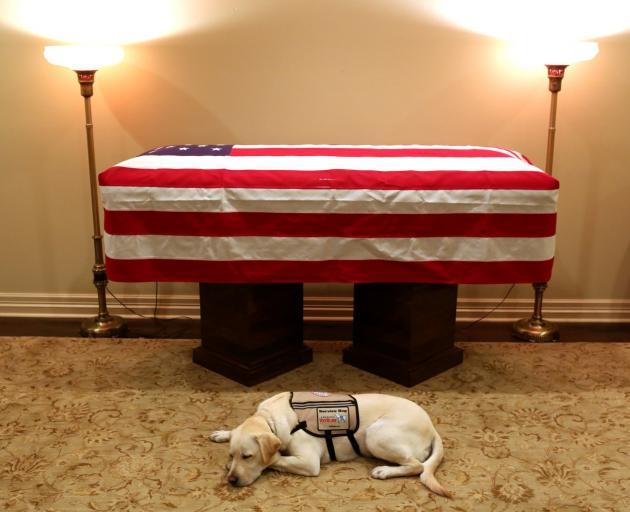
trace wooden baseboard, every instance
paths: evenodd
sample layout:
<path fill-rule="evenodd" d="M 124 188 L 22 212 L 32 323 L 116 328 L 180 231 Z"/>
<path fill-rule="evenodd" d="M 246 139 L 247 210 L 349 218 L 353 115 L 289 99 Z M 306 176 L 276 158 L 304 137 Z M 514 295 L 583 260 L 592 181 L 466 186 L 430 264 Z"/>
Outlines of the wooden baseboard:
<path fill-rule="evenodd" d="M 94 294 L 66 294 L 0 293 L 0 317 L 57 318 L 80 318 L 94 315 L 96 300 Z M 594 299 L 549 299 L 544 302 L 544 317 L 552 322 L 587 323 L 630 323 L 630 300 Z M 533 299 L 508 299 L 495 310 L 491 310 L 501 302 L 501 298 L 473 298 L 459 297 L 457 303 L 457 321 L 462 322 L 472 322 L 485 315 L 485 321 L 505 323 L 528 317 L 531 313 Z M 353 297 L 333 297 L 305 296 L 304 301 L 304 316 L 306 321 L 317 322 L 352 322 Z M 162 318 L 175 318 L 180 317 L 199 318 L 199 295 L 178 295 L 164 294 L 158 296 L 158 316 Z M 140 315 L 152 317 L 155 309 L 155 296 L 150 294 L 140 295 L 122 295 L 118 298 L 128 307 Z M 135 315 L 116 302 L 112 297 L 108 297 L 108 305 L 111 313 L 131 319 Z"/>
<path fill-rule="evenodd" d="M 15 294 L 0 293 L 0 336 L 78 336 L 80 320 L 95 314 L 96 306 L 94 294 Z M 561 341 L 630 341 L 630 300 L 590 300 L 546 299 L 544 309 L 545 319 L 561 324 Z M 152 320 L 156 298 L 152 295 L 133 295 L 118 297 L 129 307 L 148 318 L 138 318 L 109 297 L 108 302 L 110 313 L 125 317 L 129 323 L 132 336 L 147 338 L 199 338 L 199 298 L 195 295 L 162 295 L 158 297 L 158 320 Z M 504 304 L 482 321 L 472 326 L 470 324 L 488 313 L 501 299 L 458 298 L 456 340 L 463 341 L 511 341 L 510 324 L 516 320 L 531 315 L 531 301 L 520 299 L 505 300 Z M 352 297 L 304 297 L 305 340 L 350 340 L 352 336 Z"/>
<path fill-rule="evenodd" d="M 79 337 L 80 322 L 85 318 L 52 318 L 0 317 L 0 336 L 39 336 L 62 337 Z M 200 323 L 198 319 L 134 319 L 129 319 L 129 337 L 142 338 L 200 339 Z M 588 323 L 584 322 L 572 323 L 559 323 L 562 342 L 630 342 L 630 323 Z M 469 323 L 457 322 L 455 341 L 488 342 L 500 342 L 515 341 L 511 335 L 511 322 L 480 322 L 471 327 Z M 304 339 L 313 341 L 338 342 L 349 342 L 352 338 L 352 323 L 340 321 L 318 321 L 306 320 L 304 326 Z"/>

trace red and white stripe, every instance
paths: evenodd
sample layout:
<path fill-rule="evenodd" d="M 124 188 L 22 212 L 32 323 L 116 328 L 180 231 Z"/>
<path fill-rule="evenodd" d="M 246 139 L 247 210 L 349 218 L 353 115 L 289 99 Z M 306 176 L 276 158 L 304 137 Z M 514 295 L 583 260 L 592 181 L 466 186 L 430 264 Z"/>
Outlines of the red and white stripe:
<path fill-rule="evenodd" d="M 467 146 L 233 146 L 231 156 L 144 155 L 122 162 L 99 175 L 105 215 L 107 269 L 112 281 L 292 282 L 301 281 L 340 282 L 399 281 L 466 283 L 536 282 L 549 280 L 553 261 L 558 182 L 535 167 L 520 154 L 508 150 Z"/>

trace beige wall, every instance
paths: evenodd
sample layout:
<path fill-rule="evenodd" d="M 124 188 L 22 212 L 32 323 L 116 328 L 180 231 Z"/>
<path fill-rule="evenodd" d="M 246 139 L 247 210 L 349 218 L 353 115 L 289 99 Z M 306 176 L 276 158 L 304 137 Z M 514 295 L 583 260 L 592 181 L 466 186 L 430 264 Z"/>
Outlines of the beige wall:
<path fill-rule="evenodd" d="M 243 1 L 216 3 L 225 13 L 207 12 L 195 32 L 127 47 L 124 63 L 98 72 L 94 101 L 98 168 L 103 168 L 157 145 L 180 143 L 252 143 L 463 144 L 502 146 L 520 150 L 541 166 L 544 158 L 549 100 L 545 72 L 524 72 L 503 59 L 499 42 L 436 23 L 404 1 L 353 0 Z M 0 25 L 0 113 L 0 293 L 91 293 L 91 225 L 81 98 L 72 72 L 46 64 L 41 53 L 46 40 Z M 630 34 L 600 40 L 600 55 L 593 61 L 570 67 L 560 95 L 555 174 L 561 181 L 557 260 L 548 298 L 577 299 L 630 299 L 630 102 L 628 65 Z M 507 287 L 465 286 L 460 297 L 499 297 Z M 113 289 L 123 294 L 151 292 L 152 287 L 114 284 Z M 311 294 L 346 294 L 349 287 L 313 286 Z M 164 285 L 163 293 L 195 293 L 191 285 Z M 514 296 L 530 297 L 529 287 L 519 286 Z"/>

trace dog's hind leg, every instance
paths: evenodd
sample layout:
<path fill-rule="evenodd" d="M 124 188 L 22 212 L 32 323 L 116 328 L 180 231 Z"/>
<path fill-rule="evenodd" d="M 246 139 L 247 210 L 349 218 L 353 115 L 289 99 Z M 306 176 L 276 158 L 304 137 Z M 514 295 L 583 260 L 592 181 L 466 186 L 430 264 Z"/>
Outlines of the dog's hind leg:
<path fill-rule="evenodd" d="M 423 471 L 423 465 L 415 456 L 410 444 L 403 441 L 399 436 L 393 435 L 391 430 L 377 421 L 366 430 L 366 444 L 371 455 L 380 459 L 390 462 L 400 464 L 397 466 L 378 466 L 373 469 L 371 475 L 373 478 L 382 479 L 405 476 L 413 476 L 420 475 Z"/>
<path fill-rule="evenodd" d="M 385 479 L 404 476 L 415 476 L 421 474 L 423 470 L 423 465 L 419 460 L 413 457 L 409 457 L 399 461 L 390 461 L 393 462 L 398 462 L 400 466 L 378 466 L 373 469 L 371 473 L 371 477 L 378 479 Z"/>

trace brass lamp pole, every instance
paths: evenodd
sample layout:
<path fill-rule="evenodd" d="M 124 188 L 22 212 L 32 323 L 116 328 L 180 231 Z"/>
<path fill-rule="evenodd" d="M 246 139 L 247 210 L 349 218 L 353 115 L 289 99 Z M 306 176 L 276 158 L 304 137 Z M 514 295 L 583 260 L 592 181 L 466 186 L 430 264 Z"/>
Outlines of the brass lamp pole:
<path fill-rule="evenodd" d="M 533 315 L 527 319 L 522 319 L 513 324 L 513 335 L 521 339 L 532 342 L 551 342 L 559 340 L 559 329 L 557 325 L 543 319 L 542 312 L 543 295 L 548 283 L 532 283 L 535 294 Z M 558 93 L 561 89 L 561 84 L 567 65 L 546 65 L 548 70 L 549 88 L 551 95 L 550 112 L 547 143 L 545 171 L 552 176 L 556 126 L 557 100 Z"/>
<path fill-rule="evenodd" d="M 95 262 L 93 269 L 93 282 L 97 290 L 98 302 L 98 316 L 85 320 L 81 325 L 81 335 L 91 337 L 121 337 L 127 332 L 127 326 L 121 317 L 110 315 L 107 308 L 106 295 L 106 290 L 108 282 L 103 254 L 102 234 L 100 227 L 99 204 L 97 185 L 93 129 L 91 106 L 91 98 L 93 94 L 93 85 L 96 71 L 92 70 L 76 71 L 81 90 L 81 94 L 84 98 L 85 118 L 91 197 Z"/>
<path fill-rule="evenodd" d="M 76 72 L 80 86 L 80 90 L 84 100 L 88 158 L 92 213 L 95 262 L 93 268 L 93 282 L 97 290 L 98 306 L 98 314 L 94 317 L 85 320 L 81 325 L 81 335 L 89 337 L 120 337 L 125 335 L 127 331 L 127 325 L 121 317 L 110 315 L 107 308 L 106 291 L 108 281 L 104 262 L 102 236 L 100 225 L 99 202 L 96 171 L 91 101 L 97 62 L 103 65 L 119 60 L 122 56 L 122 50 L 114 48 L 114 54 L 103 53 L 103 49 L 98 49 L 97 55 L 100 59 L 94 60 L 94 55 L 89 54 L 95 50 L 88 47 L 59 46 L 46 48 L 45 55 L 49 62 L 69 67 Z"/>
<path fill-rule="evenodd" d="M 552 176 L 556 127 L 557 99 L 568 63 L 592 59 L 598 53 L 598 47 L 596 43 L 578 43 L 569 48 L 563 48 L 563 52 L 568 52 L 566 56 L 557 60 L 561 61 L 567 59 L 565 64 L 546 64 L 551 98 L 546 155 L 545 171 Z M 557 325 L 543 319 L 542 313 L 543 295 L 547 287 L 547 282 L 532 284 L 535 294 L 533 314 L 530 318 L 522 319 L 513 324 L 512 333 L 515 337 L 532 342 L 549 342 L 558 341 L 560 336 L 559 329 Z"/>

